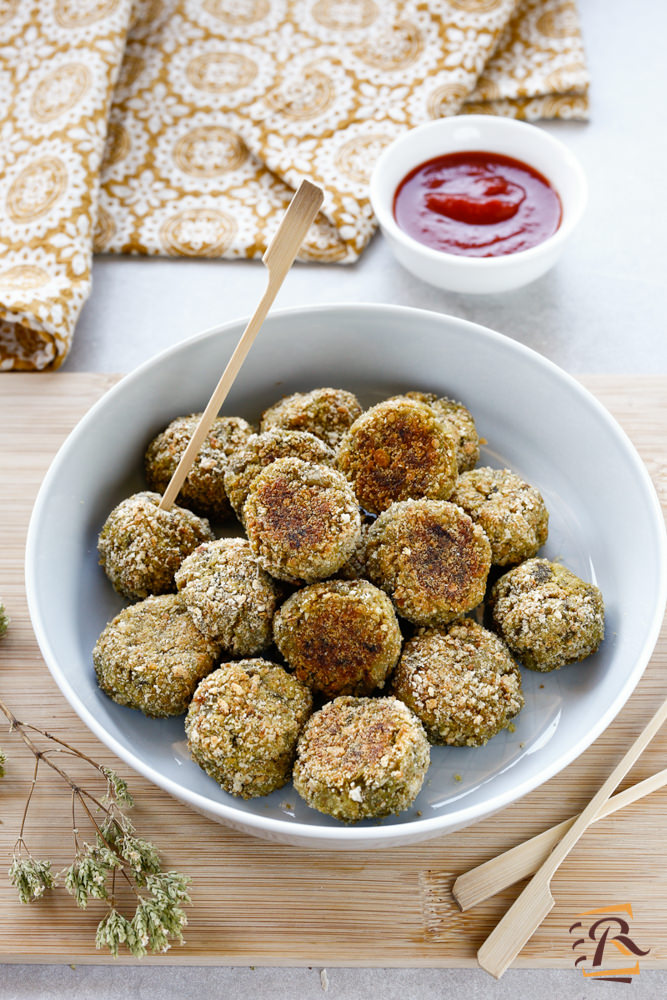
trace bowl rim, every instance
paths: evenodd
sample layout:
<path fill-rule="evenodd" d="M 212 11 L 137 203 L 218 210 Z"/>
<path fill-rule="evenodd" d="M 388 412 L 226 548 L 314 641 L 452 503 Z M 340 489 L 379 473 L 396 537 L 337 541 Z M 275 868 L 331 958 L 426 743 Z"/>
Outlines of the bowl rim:
<path fill-rule="evenodd" d="M 455 270 L 471 270 L 491 272 L 507 270 L 556 252 L 569 237 L 580 221 L 588 202 L 588 182 L 582 165 L 566 144 L 548 132 L 531 123 L 504 117 L 480 114 L 447 117 L 428 122 L 398 136 L 381 153 L 372 171 L 370 181 L 370 198 L 372 207 L 381 229 L 407 251 L 421 255 L 424 259 Z M 393 187 L 389 201 L 380 189 L 385 172 L 390 166 L 396 151 L 410 144 L 416 134 L 424 135 L 446 133 L 463 124 L 485 129 L 494 128 L 533 136 L 547 147 L 570 169 L 575 180 L 577 195 L 573 205 L 566 210 L 561 198 L 562 218 L 558 229 L 543 241 L 527 249 L 493 257 L 475 257 L 455 254 L 433 248 L 417 240 L 400 228 L 394 217 L 393 200 L 397 185 Z M 403 176 L 428 159 L 421 154 Z M 465 151 L 495 152 L 490 142 L 485 149 L 473 147 Z M 432 156 L 447 155 L 447 150 L 435 150 Z M 529 157 L 515 157 L 533 167 Z"/>
<path fill-rule="evenodd" d="M 213 326 L 159 352 L 124 376 L 101 396 L 76 424 L 55 455 L 40 486 L 29 521 L 24 564 L 27 601 L 31 622 L 43 657 L 52 676 L 68 703 L 93 733 L 126 764 L 177 799 L 204 814 L 213 815 L 233 827 L 251 830 L 258 836 L 315 848 L 319 842 L 336 842 L 336 847 L 363 850 L 365 842 L 372 848 L 418 842 L 468 826 L 518 800 L 564 769 L 595 741 L 621 710 L 642 676 L 657 641 L 667 602 L 667 533 L 658 496 L 647 469 L 623 428 L 596 397 L 571 375 L 537 351 L 488 327 L 448 314 L 402 305 L 347 302 L 283 308 L 272 312 L 265 322 L 298 314 L 313 315 L 325 313 L 400 314 L 413 323 L 436 316 L 455 323 L 478 336 L 502 343 L 565 380 L 572 390 L 596 410 L 599 417 L 620 440 L 643 486 L 654 520 L 658 549 L 659 584 L 655 609 L 635 664 L 604 714 L 570 746 L 569 750 L 538 774 L 480 804 L 465 807 L 456 813 L 456 821 L 446 825 L 440 816 L 396 824 L 387 816 L 381 825 L 362 827 L 356 825 L 318 826 L 237 810 L 235 806 L 212 800 L 160 774 L 133 752 L 126 749 L 91 713 L 60 666 L 51 641 L 43 626 L 35 583 L 39 569 L 39 555 L 36 542 L 37 526 L 47 505 L 51 483 L 58 473 L 58 468 L 109 398 L 123 391 L 127 385 L 141 380 L 146 369 L 189 348 L 193 343 L 242 330 L 247 320 L 238 318 Z"/>

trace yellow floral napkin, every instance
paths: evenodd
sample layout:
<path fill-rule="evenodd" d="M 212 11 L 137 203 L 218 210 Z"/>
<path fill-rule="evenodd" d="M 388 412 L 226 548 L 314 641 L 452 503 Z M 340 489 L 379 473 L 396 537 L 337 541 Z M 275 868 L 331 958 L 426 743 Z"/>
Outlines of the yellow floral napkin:
<path fill-rule="evenodd" d="M 588 81 L 576 8 L 570 0 L 138 0 L 0 0 L 0 159 L 0 370 L 57 368 L 65 359 L 80 309 L 90 291 L 92 252 L 245 258 L 261 256 L 298 182 L 306 176 L 325 188 L 323 212 L 299 255 L 307 261 L 356 261 L 375 229 L 367 193 L 369 172 L 382 149 L 405 129 L 446 114 L 479 111 L 525 118 L 586 116 Z"/>

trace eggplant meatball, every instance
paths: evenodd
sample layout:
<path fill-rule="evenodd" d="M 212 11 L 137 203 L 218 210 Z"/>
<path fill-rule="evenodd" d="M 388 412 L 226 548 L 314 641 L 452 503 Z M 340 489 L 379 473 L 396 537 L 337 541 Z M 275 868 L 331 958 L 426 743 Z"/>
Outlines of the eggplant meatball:
<path fill-rule="evenodd" d="M 219 417 L 214 420 L 213 425 L 200 448 L 189 473 L 177 498 L 178 503 L 202 515 L 222 519 L 228 517 L 231 512 L 224 485 L 224 477 L 231 455 L 243 445 L 253 433 L 253 428 L 240 417 Z M 145 455 L 145 471 L 149 489 L 163 494 L 202 416 L 196 413 L 176 418 L 149 445 Z"/>
<path fill-rule="evenodd" d="M 386 677 L 396 664 L 401 650 L 402 636 L 391 602 L 385 593 L 366 581 L 337 580 L 313 584 L 296 592 L 278 609 L 273 622 L 274 640 L 281 653 L 298 678 L 314 690 L 329 699 L 342 694 L 367 695 L 384 685 Z"/>
<path fill-rule="evenodd" d="M 490 591 L 489 607 L 494 628 L 523 665 L 536 671 L 551 671 L 570 663 L 582 660 L 596 651 L 604 637 L 604 607 L 602 595 L 598 587 L 584 581 L 563 565 L 535 557 L 504 573 Z"/>
<path fill-rule="evenodd" d="M 408 809 L 420 791 L 430 761 L 430 747 L 421 723 L 404 703 L 392 697 L 360 699 L 342 695 L 311 716 L 299 740 L 293 774 L 294 787 L 309 805 L 323 813 L 348 822 L 385 816 Z"/>
<path fill-rule="evenodd" d="M 493 564 L 501 566 L 514 565 L 534 556 L 548 538 L 548 513 L 543 499 L 538 490 L 507 469 L 496 469 L 484 467 L 461 474 L 449 499 L 460 506 L 485 532 L 491 545 Z"/>
<path fill-rule="evenodd" d="M 421 497 L 446 499 L 452 491 L 457 477 L 456 447 L 451 428 L 437 416 L 432 408 L 420 402 L 400 396 L 373 406 L 358 418 L 343 439 L 337 454 L 336 465 L 351 483 L 361 506 L 372 513 L 378 513 L 386 509 L 392 502 Z"/>
<path fill-rule="evenodd" d="M 263 568 L 274 577 L 290 582 L 311 582 L 331 576 L 347 561 L 360 539 L 360 513 L 353 491 L 342 475 L 329 467 L 292 458 L 282 458 L 268 465 L 253 481 L 244 509 L 245 526 L 252 551 Z"/>
<path fill-rule="evenodd" d="M 362 408 L 354 394 L 345 390 L 325 387 L 316 389 L 305 393 L 295 393 L 280 400 L 264 412 L 261 418 L 260 428 L 262 432 L 278 428 L 310 432 L 327 443 L 333 450 L 337 447 L 343 435 L 362 412 Z"/>
<path fill-rule="evenodd" d="M 504 644 L 498 637 L 470 619 L 461 619 L 444 628 L 424 630 L 406 642 L 398 665 L 391 679 L 391 693 L 406 703 L 422 721 L 431 743 L 459 746 L 481 746 L 508 725 L 524 705 L 520 672 Z"/>
<path fill-rule="evenodd" d="M 186 717 L 185 726 L 189 749 L 196 763 L 227 792 L 246 799 L 266 795 L 283 786 L 289 779 L 298 737 L 312 709 L 312 699 L 308 688 L 281 667 L 261 659 L 247 659 L 236 662 L 225 663 L 206 677 L 197 687 Z"/>
<path fill-rule="evenodd" d="M 480 449 L 480 441 L 473 416 L 463 403 L 444 397 L 439 397 L 435 394 L 416 391 L 410 391 L 403 394 L 408 398 L 416 400 L 428 405 L 435 411 L 437 415 L 451 425 L 456 441 L 457 461 L 459 473 L 472 469 L 479 459 Z"/>
<path fill-rule="evenodd" d="M 483 600 L 491 561 L 491 548 L 485 534 L 462 509 L 447 501 L 421 499 L 404 501 L 391 505 L 368 530 L 366 542 L 366 567 L 368 578 L 389 594 L 399 615 L 418 625 L 424 626 L 445 624 L 473 609 Z"/>
<path fill-rule="evenodd" d="M 295 457 L 310 462 L 326 465 L 333 465 L 334 452 L 324 441 L 307 432 L 277 429 L 253 435 L 247 439 L 242 447 L 232 457 L 224 477 L 225 490 L 232 507 L 240 521 L 243 521 L 243 508 L 253 481 L 263 469 L 277 459 L 285 457 Z"/>
<path fill-rule="evenodd" d="M 228 538 L 202 544 L 184 560 L 175 576 L 176 584 L 197 628 L 211 638 L 221 643 L 225 650 L 236 656 L 247 656 L 264 650 L 271 642 L 272 621 L 279 593 L 278 586 L 260 566 L 252 554 L 247 540 L 239 538 Z"/>
<path fill-rule="evenodd" d="M 174 575 L 184 558 L 204 541 L 212 540 L 214 536 L 208 521 L 183 508 L 175 506 L 168 510 L 159 509 L 160 494 L 145 491 L 133 495 L 121 502 L 109 515 L 101 531 L 98 542 L 100 563 L 118 593 L 132 601 L 175 590 Z"/>
<path fill-rule="evenodd" d="M 149 598 L 124 609 L 105 627 L 93 650 L 93 662 L 99 685 L 103 691 L 117 703 L 141 710 L 146 716 L 159 717 L 175 716 L 185 712 L 199 681 L 213 669 L 220 652 L 220 644 L 202 635 L 195 626 L 183 602 L 177 594 L 167 594 Z"/>

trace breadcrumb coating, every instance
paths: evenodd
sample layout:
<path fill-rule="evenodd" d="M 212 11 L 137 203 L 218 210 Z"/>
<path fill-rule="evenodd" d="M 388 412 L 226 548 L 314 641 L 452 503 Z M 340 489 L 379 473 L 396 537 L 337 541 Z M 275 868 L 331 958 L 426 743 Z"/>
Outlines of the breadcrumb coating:
<path fill-rule="evenodd" d="M 282 458 L 273 462 L 256 477 L 251 487 L 244 509 L 245 526 L 252 551 L 263 568 L 274 577 L 290 582 L 311 582 L 331 576 L 347 561 L 359 540 L 361 527 L 359 508 L 352 489 L 340 473 L 329 467 L 292 458 Z"/>
<path fill-rule="evenodd" d="M 295 457 L 307 461 L 325 465 L 333 465 L 334 452 L 323 440 L 308 432 L 277 428 L 272 430 L 253 435 L 246 440 L 241 448 L 233 454 L 224 477 L 225 489 L 231 505 L 240 521 L 243 522 L 243 508 L 253 481 L 262 469 L 277 459 L 285 457 Z"/>
<path fill-rule="evenodd" d="M 495 584 L 490 592 L 489 607 L 494 628 L 523 665 L 536 671 L 550 671 L 584 659 L 596 651 L 604 637 L 604 607 L 602 595 L 597 586 L 584 581 L 566 567 L 548 560 L 535 558 L 527 561 L 505 573 Z"/>
<path fill-rule="evenodd" d="M 514 565 L 534 556 L 548 538 L 548 512 L 540 492 L 508 469 L 496 469 L 483 467 L 461 474 L 449 499 L 461 507 L 485 532 L 491 544 L 493 564 L 503 566 Z"/>
<path fill-rule="evenodd" d="M 406 397 L 399 397 L 376 404 L 357 419 L 343 439 L 336 457 L 336 466 L 352 484 L 359 502 L 364 509 L 378 514 L 396 501 L 422 497 L 445 499 L 451 494 L 458 474 L 455 442 L 451 427 L 436 415 L 432 407 Z"/>
<path fill-rule="evenodd" d="M 399 615 L 418 625 L 424 626 L 445 624 L 473 609 L 483 600 L 491 562 L 491 548 L 485 534 L 462 509 L 447 501 L 420 499 L 393 503 L 368 530 L 366 542 L 366 567 L 369 579 L 389 594 Z"/>
<path fill-rule="evenodd" d="M 204 541 L 212 540 L 214 536 L 208 521 L 183 508 L 176 506 L 167 511 L 159 508 L 161 497 L 158 493 L 143 491 L 126 498 L 110 513 L 101 531 L 98 542 L 100 562 L 116 591 L 129 600 L 135 600 L 175 590 L 174 575 L 184 558 Z"/>
<path fill-rule="evenodd" d="M 202 544 L 184 560 L 175 576 L 176 584 L 197 628 L 207 636 L 220 642 L 226 651 L 236 656 L 248 656 L 264 650 L 271 643 L 272 621 L 279 594 L 279 588 L 253 557 L 247 540 L 239 538 L 228 538 Z"/>
<path fill-rule="evenodd" d="M 227 792 L 246 799 L 266 795 L 284 785 L 289 779 L 298 737 L 312 710 L 312 698 L 309 689 L 281 667 L 263 659 L 246 659 L 222 664 L 199 684 L 192 700 L 185 722 L 188 745 L 194 760 Z"/>
<path fill-rule="evenodd" d="M 149 598 L 124 609 L 105 627 L 93 650 L 93 662 L 100 688 L 117 703 L 141 710 L 146 716 L 159 717 L 175 716 L 185 712 L 199 681 L 213 669 L 220 652 L 220 644 L 202 635 L 195 626 L 182 599 L 174 593 Z"/>
<path fill-rule="evenodd" d="M 362 411 L 362 407 L 354 394 L 346 390 L 325 387 L 314 389 L 305 393 L 295 393 L 280 400 L 262 414 L 260 428 L 262 432 L 278 428 L 309 432 L 325 441 L 331 448 L 336 449 L 342 437 Z"/>
<path fill-rule="evenodd" d="M 242 417 L 217 417 L 197 454 L 191 469 L 177 498 L 179 505 L 189 508 L 199 514 L 220 519 L 229 517 L 231 511 L 224 485 L 224 475 L 231 457 L 248 439 L 253 432 L 253 428 Z M 144 461 L 148 488 L 159 493 L 164 493 L 199 422 L 201 414 L 197 413 L 175 418 L 165 430 L 155 437 L 148 446 Z"/>
<path fill-rule="evenodd" d="M 481 746 L 509 724 L 524 705 L 520 672 L 504 644 L 498 637 L 470 619 L 461 619 L 441 629 L 424 630 L 406 642 L 398 665 L 391 679 L 390 692 L 409 706 L 422 721 L 431 743 L 459 746 Z"/>
<path fill-rule="evenodd" d="M 360 698 L 340 696 L 312 715 L 299 740 L 293 774 L 294 787 L 309 805 L 321 812 L 347 822 L 353 822 L 366 818 L 378 818 L 403 811 L 410 806 L 421 789 L 430 759 L 430 749 L 422 724 L 404 703 L 392 697 Z"/>
<path fill-rule="evenodd" d="M 366 581 L 338 580 L 312 584 L 295 593 L 278 609 L 273 622 L 274 640 L 281 653 L 298 677 L 314 691 L 330 698 L 343 694 L 366 695 L 384 686 L 386 677 L 396 664 L 401 650 L 402 636 L 392 604 L 385 593 Z"/>
<path fill-rule="evenodd" d="M 473 416 L 464 404 L 446 397 L 439 397 L 435 394 L 418 391 L 408 391 L 403 395 L 426 404 L 433 408 L 437 415 L 450 424 L 453 429 L 456 441 L 458 473 L 473 469 L 479 459 L 480 449 L 480 441 Z"/>

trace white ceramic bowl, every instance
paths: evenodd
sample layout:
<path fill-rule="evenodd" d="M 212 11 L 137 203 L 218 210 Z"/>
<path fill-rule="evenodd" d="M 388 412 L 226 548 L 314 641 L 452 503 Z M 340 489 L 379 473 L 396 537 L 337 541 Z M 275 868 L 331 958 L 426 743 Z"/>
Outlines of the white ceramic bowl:
<path fill-rule="evenodd" d="M 328 384 L 354 390 L 365 405 L 410 387 L 458 397 L 470 407 L 486 440 L 481 464 L 507 465 L 541 489 L 551 514 L 546 556 L 560 558 L 580 576 L 599 583 L 607 604 L 607 635 L 598 653 L 584 663 L 546 675 L 523 671 L 526 704 L 512 732 L 504 731 L 480 749 L 434 747 L 428 779 L 413 807 L 398 816 L 346 826 L 307 807 L 289 786 L 267 797 L 247 801 L 230 797 L 188 757 L 182 718 L 156 720 L 114 703 L 97 688 L 90 652 L 103 626 L 123 606 L 97 563 L 97 535 L 111 507 L 143 487 L 142 458 L 145 445 L 173 416 L 199 409 L 205 404 L 244 326 L 239 320 L 211 331 L 167 351 L 126 377 L 90 410 L 63 445 L 43 482 L 30 523 L 26 559 L 27 590 L 32 621 L 44 658 L 64 695 L 91 730 L 123 760 L 170 793 L 214 819 L 259 836 L 314 848 L 358 849 L 411 843 L 467 826 L 529 792 L 576 758 L 606 727 L 628 698 L 644 669 L 659 633 L 666 592 L 664 527 L 658 502 L 644 465 L 615 421 L 577 382 L 541 356 L 496 333 L 458 319 L 412 309 L 372 305 L 342 305 L 278 312 L 269 317 L 246 361 L 222 412 L 254 419 L 282 394 Z"/>
<path fill-rule="evenodd" d="M 370 187 L 371 203 L 381 229 L 398 261 L 420 279 L 447 290 L 477 294 L 502 292 L 522 286 L 541 276 L 556 262 L 583 213 L 587 198 L 587 183 L 582 168 L 570 150 L 561 142 L 539 127 L 511 119 L 482 115 L 464 115 L 437 120 L 404 133 L 383 151 L 372 173 Z M 562 221 L 556 232 L 541 243 L 527 250 L 496 257 L 466 257 L 436 250 L 414 239 L 399 227 L 394 216 L 393 206 L 396 190 L 403 178 L 415 167 L 438 156 L 465 151 L 477 151 L 499 153 L 527 163 L 549 180 L 562 201 Z"/>

